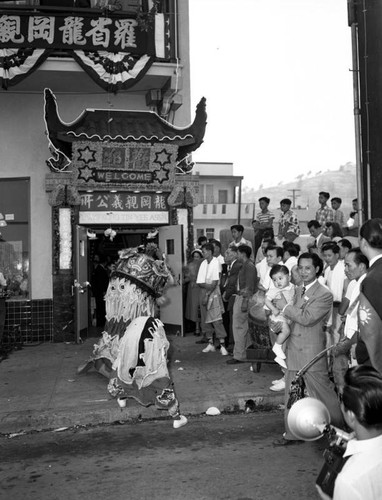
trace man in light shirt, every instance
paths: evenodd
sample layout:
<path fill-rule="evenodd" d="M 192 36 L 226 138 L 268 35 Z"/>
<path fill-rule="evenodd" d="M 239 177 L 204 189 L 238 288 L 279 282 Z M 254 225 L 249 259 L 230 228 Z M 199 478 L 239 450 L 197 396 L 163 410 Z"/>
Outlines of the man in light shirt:
<path fill-rule="evenodd" d="M 289 274 L 296 265 L 297 267 L 298 261 L 298 256 L 300 251 L 300 247 L 292 242 L 284 241 L 283 244 L 283 251 L 284 249 L 283 257 L 283 261 L 284 265 L 288 268 L 289 272 Z"/>
<path fill-rule="evenodd" d="M 202 353 L 215 352 L 214 339 L 214 332 L 220 344 L 220 351 L 222 355 L 229 355 L 225 347 L 225 339 L 227 335 L 223 323 L 222 316 L 224 308 L 220 292 L 220 266 L 217 258 L 213 257 L 214 247 L 210 242 L 202 246 L 202 251 L 204 259 L 199 268 L 198 274 L 196 282 L 200 289 L 200 297 L 199 302 L 201 314 L 201 326 L 203 335 L 208 339 L 208 343 L 205 349 L 204 348 Z"/>
<path fill-rule="evenodd" d="M 339 254 L 340 250 L 338 245 L 334 242 L 327 242 L 322 247 L 323 258 L 327 266 L 324 273 L 324 283 L 332 293 L 333 297 L 333 308 L 331 326 L 328 333 L 327 340 L 327 347 L 338 343 L 339 339 L 339 330 L 341 323 L 341 319 L 338 310 L 342 300 L 345 276 L 345 272 L 344 261 L 339 259 Z"/>
<path fill-rule="evenodd" d="M 350 355 L 351 348 L 357 342 L 358 322 L 358 309 L 361 284 L 365 278 L 369 265 L 367 257 L 357 248 L 350 250 L 345 257 L 345 274 L 349 281 L 345 296 L 342 301 L 339 311 L 342 315 L 343 327 L 343 334 L 333 352 L 333 373 L 335 385 L 340 389 L 344 383 L 344 375 L 349 367 Z M 351 361 L 352 365 L 356 361 Z"/>
<path fill-rule="evenodd" d="M 245 245 L 250 247 L 251 249 L 251 258 L 252 262 L 255 258 L 255 255 L 254 255 L 252 242 L 248 240 L 243 237 L 244 228 L 245 227 L 240 224 L 235 224 L 230 227 L 231 232 L 233 239 L 233 241 L 229 244 L 238 247 L 241 245 Z"/>
<path fill-rule="evenodd" d="M 214 239 L 209 242 L 212 243 L 212 244 L 214 248 L 213 256 L 216 257 L 219 263 L 220 267 L 220 274 L 222 271 L 222 267 L 225 262 L 224 256 L 221 253 L 221 243 L 217 240 Z"/>
<path fill-rule="evenodd" d="M 382 498 L 382 375 L 370 366 L 359 366 L 349 369 L 345 376 L 345 383 L 341 397 L 341 409 L 346 423 L 354 432 L 354 438 L 348 441 L 343 457 L 346 461 L 336 479 L 334 486 L 333 500 L 378 500 Z M 326 500 L 331 498 L 317 486 L 318 491 L 322 499 Z"/>
<path fill-rule="evenodd" d="M 270 271 L 273 266 L 277 264 L 282 264 L 283 251 L 282 247 L 270 245 L 266 250 L 266 265 L 256 266 L 260 278 L 259 283 L 259 289 L 267 292 L 269 288 L 274 287 L 273 281 L 270 277 Z"/>

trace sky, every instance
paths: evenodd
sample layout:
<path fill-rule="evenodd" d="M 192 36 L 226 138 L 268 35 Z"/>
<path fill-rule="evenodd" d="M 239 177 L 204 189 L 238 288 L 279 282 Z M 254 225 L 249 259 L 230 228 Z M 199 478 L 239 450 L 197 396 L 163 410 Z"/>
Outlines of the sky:
<path fill-rule="evenodd" d="M 272 186 L 281 181 L 291 181 L 300 174 L 337 169 L 346 162 L 355 162 L 355 137 L 354 133 L 351 31 L 347 23 L 347 0 L 189 0 L 190 16 L 191 98 L 192 114 L 202 96 L 206 97 L 208 120 L 204 143 L 193 155 L 193 161 L 206 162 L 233 162 L 234 174 L 244 176 L 243 185 L 257 189 L 259 185 Z"/>

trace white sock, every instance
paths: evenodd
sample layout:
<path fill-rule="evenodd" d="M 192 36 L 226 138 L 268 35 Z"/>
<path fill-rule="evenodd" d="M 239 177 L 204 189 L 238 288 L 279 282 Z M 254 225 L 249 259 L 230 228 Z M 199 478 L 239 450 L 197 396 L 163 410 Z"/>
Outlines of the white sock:
<path fill-rule="evenodd" d="M 272 346 L 272 350 L 276 355 L 277 356 L 282 359 L 286 359 L 286 357 L 281 344 L 275 343 L 273 347 Z"/>
<path fill-rule="evenodd" d="M 281 366 L 286 369 L 287 367 L 286 363 L 285 363 L 284 359 L 283 359 L 278 356 L 275 357 L 275 362 L 276 362 Z"/>

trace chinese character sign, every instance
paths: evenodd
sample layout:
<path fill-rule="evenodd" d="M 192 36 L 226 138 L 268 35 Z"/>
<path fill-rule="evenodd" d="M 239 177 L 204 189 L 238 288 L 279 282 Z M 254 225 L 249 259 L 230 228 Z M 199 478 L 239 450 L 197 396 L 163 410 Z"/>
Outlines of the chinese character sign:
<path fill-rule="evenodd" d="M 98 50 L 105 50 L 115 52 L 129 52 L 133 54 L 140 54 L 155 55 L 155 32 L 154 27 L 146 31 L 139 28 L 137 19 L 121 18 L 73 16 L 33 15 L 24 14 L 16 15 L 0 15 L 0 48 L 19 48 L 27 46 L 33 48 L 55 48 L 85 50 L 91 51 Z"/>
<path fill-rule="evenodd" d="M 81 194 L 81 202 L 80 211 L 110 211 L 114 212 L 143 211 L 168 211 L 167 194 L 141 193 L 113 193 L 94 192 L 94 193 Z"/>
<path fill-rule="evenodd" d="M 83 185 L 87 187 L 124 185 L 124 190 L 145 189 L 149 184 L 154 190 L 171 187 L 175 184 L 176 161 L 178 149 L 178 145 L 163 143 L 155 144 L 133 143 L 113 143 L 105 144 L 100 142 L 80 141 L 73 144 L 73 158 L 72 165 L 77 185 Z"/>

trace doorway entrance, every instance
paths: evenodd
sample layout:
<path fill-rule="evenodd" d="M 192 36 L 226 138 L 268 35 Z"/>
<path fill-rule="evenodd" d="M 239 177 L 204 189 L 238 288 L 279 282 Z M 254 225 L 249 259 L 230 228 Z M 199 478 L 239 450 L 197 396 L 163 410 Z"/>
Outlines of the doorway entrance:
<path fill-rule="evenodd" d="M 100 225 L 94 226 L 76 226 L 75 261 L 75 282 L 74 289 L 75 299 L 76 337 L 78 343 L 89 337 L 98 337 L 102 334 L 103 326 L 97 322 L 97 301 L 97 292 L 94 288 L 101 283 L 95 278 L 97 266 L 102 265 L 110 277 L 113 266 L 119 258 L 118 252 L 124 249 L 136 247 L 144 244 L 151 227 L 139 227 L 133 228 L 125 226 L 112 227 L 114 233 L 110 238 L 109 226 Z M 158 228 L 159 248 L 166 257 L 167 264 L 174 274 L 175 285 L 167 291 L 170 302 L 159 309 L 159 318 L 165 323 L 167 332 L 183 335 L 182 271 L 184 262 L 183 233 L 183 225 L 163 226 Z"/>

